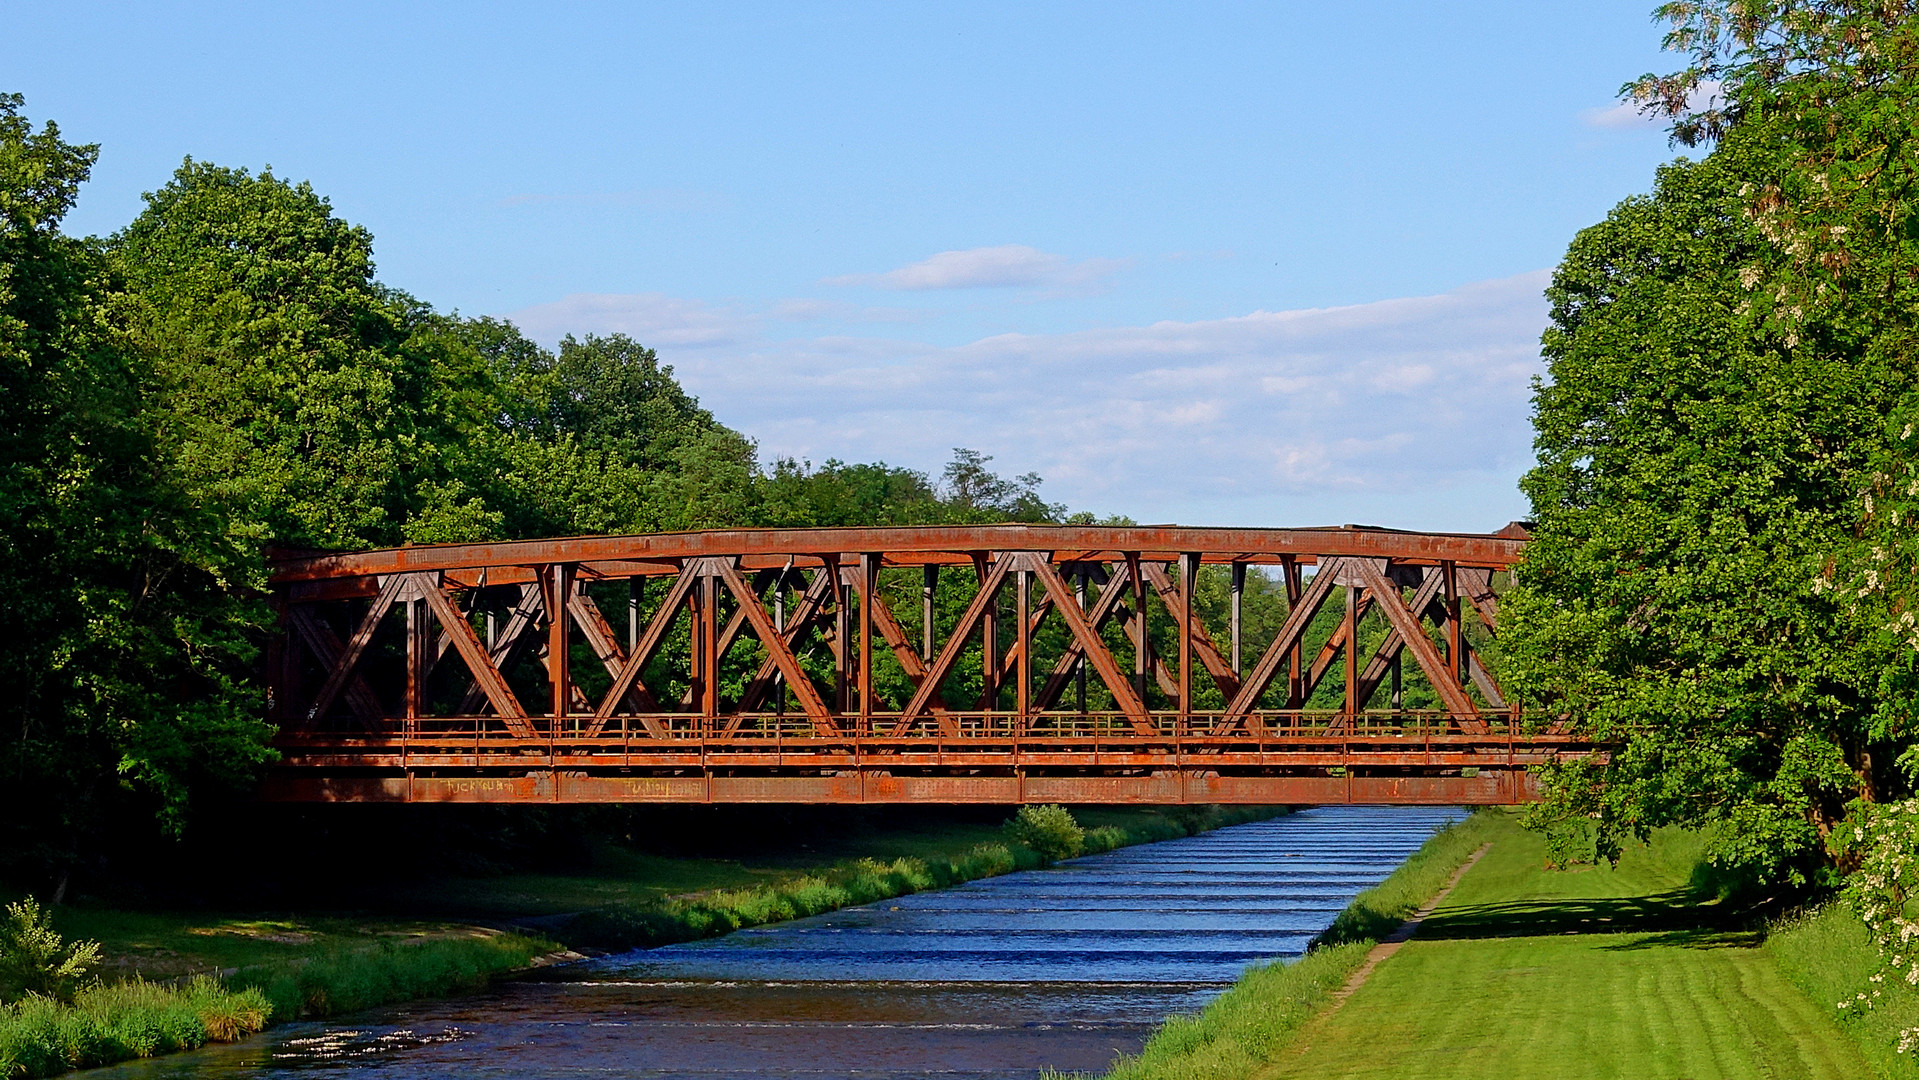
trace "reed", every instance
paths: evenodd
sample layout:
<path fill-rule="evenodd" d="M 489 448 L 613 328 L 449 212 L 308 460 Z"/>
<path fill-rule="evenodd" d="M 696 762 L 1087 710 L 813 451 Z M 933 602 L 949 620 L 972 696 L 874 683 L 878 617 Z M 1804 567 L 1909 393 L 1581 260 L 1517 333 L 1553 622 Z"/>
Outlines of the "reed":
<path fill-rule="evenodd" d="M 263 1029 L 273 1013 L 268 998 L 256 989 L 234 989 L 204 975 L 178 984 L 159 984 L 138 980 L 110 985 L 98 984 L 79 990 L 71 1006 L 36 994 L 0 1009 L 0 1078 L 32 1078 L 52 1076 L 67 1071 L 199 1047 L 209 1042 L 232 1042 Z"/>
<path fill-rule="evenodd" d="M 257 992 L 272 1004 L 273 1015 L 281 1020 L 331 1016 L 391 1003 L 477 990 L 497 975 L 526 967 L 534 958 L 556 950 L 556 943 L 517 934 L 494 934 L 483 936 L 384 943 L 374 949 L 334 949 L 303 958 L 243 968 L 228 981 L 234 986 Z"/>

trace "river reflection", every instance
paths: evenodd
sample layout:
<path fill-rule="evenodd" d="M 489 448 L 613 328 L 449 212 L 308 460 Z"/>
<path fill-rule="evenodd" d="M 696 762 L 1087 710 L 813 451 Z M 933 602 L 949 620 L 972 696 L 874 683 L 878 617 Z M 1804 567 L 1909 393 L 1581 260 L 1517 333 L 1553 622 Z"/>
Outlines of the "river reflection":
<path fill-rule="evenodd" d="M 481 997 L 381 1010 L 346 1022 L 292 1024 L 241 1044 L 100 1071 L 111 1077 L 305 1077 L 373 1073 L 392 1078 L 492 1075 L 518 1077 L 1035 1077 L 1044 1068 L 1096 1071 L 1139 1046 L 1166 1015 L 1197 1010 L 1253 963 L 1295 957 L 1355 894 L 1383 878 L 1439 825 L 1462 816 L 1450 808 L 1323 808 L 1183 839 L 1074 860 L 1051 869 L 1000 877 L 681 946 L 624 954 L 573 966 L 559 980 L 510 982 Z"/>

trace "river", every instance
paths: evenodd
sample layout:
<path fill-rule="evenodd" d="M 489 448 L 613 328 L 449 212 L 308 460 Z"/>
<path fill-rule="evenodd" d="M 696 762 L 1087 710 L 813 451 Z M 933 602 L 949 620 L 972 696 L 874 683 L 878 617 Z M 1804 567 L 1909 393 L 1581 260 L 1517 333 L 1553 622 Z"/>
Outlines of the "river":
<path fill-rule="evenodd" d="M 1105 854 L 685 945 L 612 956 L 501 985 L 481 996 L 389 1008 L 340 1020 L 282 1025 L 244 1043 L 100 1070 L 89 1079 L 374 1077 L 390 1080 L 451 1076 L 700 1078 L 1033 1078 L 1044 1069 L 1099 1071 L 1120 1054 L 1135 1052 L 1165 1016 L 1198 1010 L 1251 964 L 1295 957 L 1355 894 L 1382 879 L 1437 827 L 1462 815 L 1451 808 L 1330 807 Z"/>

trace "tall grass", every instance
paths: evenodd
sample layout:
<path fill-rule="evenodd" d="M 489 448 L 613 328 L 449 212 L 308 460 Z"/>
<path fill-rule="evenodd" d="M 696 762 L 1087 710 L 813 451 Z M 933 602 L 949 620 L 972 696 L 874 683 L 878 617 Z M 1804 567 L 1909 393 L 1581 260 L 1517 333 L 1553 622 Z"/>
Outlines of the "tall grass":
<path fill-rule="evenodd" d="M 1294 962 L 1253 968 L 1197 1015 L 1169 1018 L 1148 1041 L 1139 1055 L 1121 1059 L 1105 1080 L 1240 1080 L 1273 1061 L 1362 964 L 1375 941 L 1397 927 L 1444 886 L 1446 879 L 1492 835 L 1498 823 L 1485 811 L 1439 831 L 1379 885 L 1357 896 L 1304 956 Z"/>
<path fill-rule="evenodd" d="M 0 1007 L 0 1077 L 48 1077 L 67 1071 L 198 1047 L 208 1042 L 231 1042 L 264 1028 L 273 1008 L 265 995 L 253 989 L 234 990 L 207 976 L 176 985 L 137 981 L 80 989 L 71 1005 L 41 996 L 30 996 L 16 1004 Z"/>
<path fill-rule="evenodd" d="M 742 928 L 805 917 L 852 906 L 1045 865 L 1044 857 L 1021 843 L 981 843 L 960 856 L 943 859 L 899 858 L 887 864 L 866 858 L 841 868 L 752 889 L 715 891 L 692 898 L 670 899 L 649 905 L 612 905 L 576 916 L 556 933 L 569 946 L 614 950 L 654 947 L 727 934 Z M 1269 817 L 1282 811 L 1267 807 L 1245 808 L 1194 807 L 1127 827 L 1108 825 L 1085 830 L 1082 851 L 1095 854 L 1128 845 L 1183 837 L 1226 825 Z"/>
<path fill-rule="evenodd" d="M 228 980 L 231 985 L 262 995 L 280 1020 L 331 1016 L 391 1003 L 477 990 L 498 974 L 527 967 L 536 957 L 556 950 L 556 943 L 516 934 L 497 934 L 483 937 L 434 939 L 403 943 L 385 943 L 373 949 L 335 949 L 292 960 L 244 968 Z"/>
<path fill-rule="evenodd" d="M 1887 1078 L 1919 1078 L 1919 1066 L 1914 1053 L 1898 1053 L 1901 1032 L 1919 1026 L 1919 991 L 1890 973 L 1865 924 L 1844 901 L 1833 901 L 1782 920 L 1771 929 L 1764 946 L 1786 978 L 1831 1014 Z"/>

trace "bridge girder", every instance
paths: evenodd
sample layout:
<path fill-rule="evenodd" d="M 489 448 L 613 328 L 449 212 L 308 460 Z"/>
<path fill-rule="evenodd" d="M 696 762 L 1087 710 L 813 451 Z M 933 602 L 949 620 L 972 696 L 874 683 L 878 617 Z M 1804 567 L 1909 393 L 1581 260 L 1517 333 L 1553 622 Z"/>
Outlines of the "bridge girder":
<path fill-rule="evenodd" d="M 271 581 L 285 631 L 271 649 L 271 706 L 283 758 L 264 786 L 267 798 L 310 801 L 1237 802 L 1506 803 L 1532 798 L 1529 766 L 1597 750 L 1564 733 L 1530 724 L 1475 657 L 1464 629 L 1467 606 L 1487 633 L 1498 629 L 1494 575 L 1519 561 L 1525 533 L 1433 534 L 1364 528 L 1278 529 L 1000 525 L 871 529 L 746 530 L 411 547 L 345 554 L 286 553 L 275 557 Z M 1248 566 L 1277 567 L 1292 603 L 1283 627 L 1248 669 L 1240 665 L 1239 596 Z M 1206 565 L 1231 566 L 1230 657 L 1192 602 Z M 1371 698 L 1406 655 L 1438 695 L 1442 709 L 1371 708 Z M 1310 667 L 1302 665 L 1308 631 L 1337 592 L 1346 610 Z M 1304 707 L 1335 658 L 1345 660 L 1344 704 L 1333 710 Z M 1362 665 L 1356 643 L 1368 613 L 1382 615 L 1390 629 Z M 894 607 L 918 594 L 921 622 L 917 646 Z M 625 601 L 625 641 L 600 605 Z M 949 607 L 964 607 L 943 619 L 934 598 L 944 571 Z M 952 698 L 960 682 L 980 688 L 970 703 Z"/>

